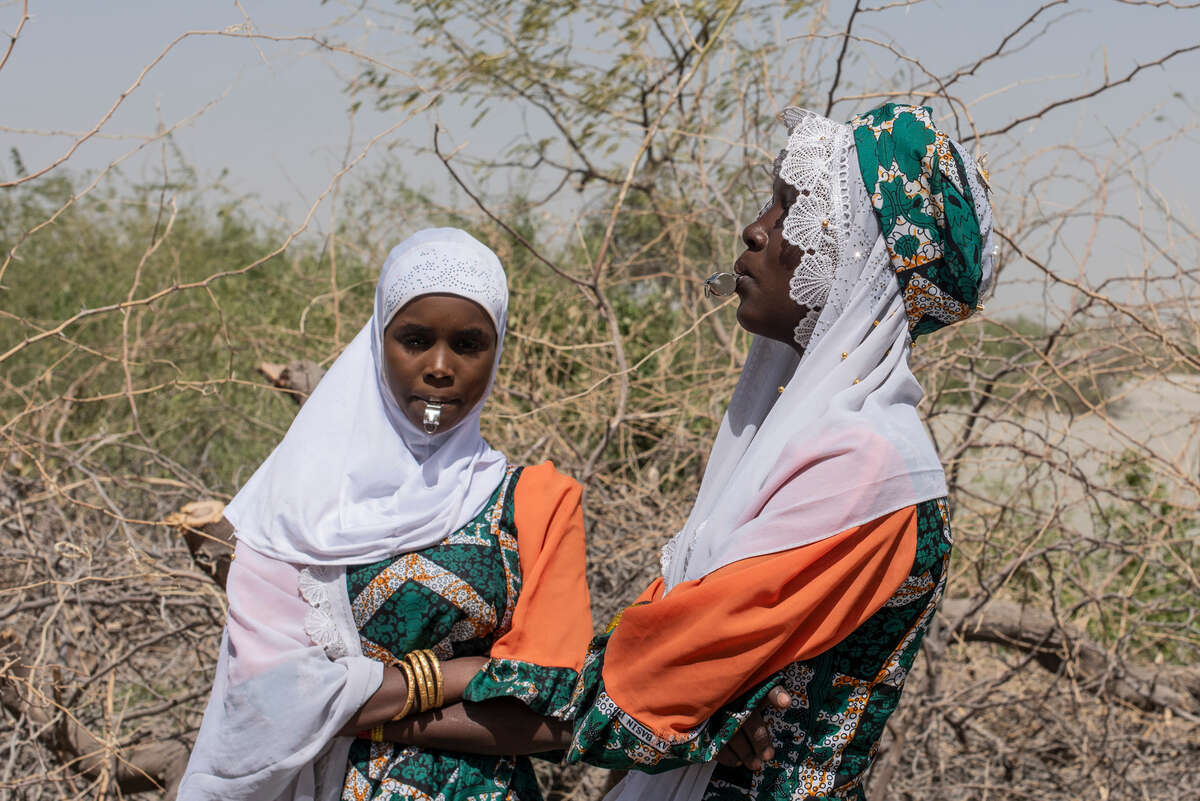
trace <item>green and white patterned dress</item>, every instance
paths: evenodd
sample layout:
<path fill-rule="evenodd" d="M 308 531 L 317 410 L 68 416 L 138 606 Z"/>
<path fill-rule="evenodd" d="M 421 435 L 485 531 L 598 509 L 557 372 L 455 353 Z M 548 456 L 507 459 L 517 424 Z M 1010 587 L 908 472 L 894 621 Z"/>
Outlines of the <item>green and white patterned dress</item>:
<path fill-rule="evenodd" d="M 517 697 L 542 716 L 569 718 L 571 693 L 591 626 L 586 588 L 581 579 L 566 598 L 554 588 L 533 588 L 526 573 L 540 575 L 582 572 L 584 558 L 578 484 L 556 473 L 550 464 L 529 468 L 512 468 L 480 514 L 436 547 L 346 569 L 346 587 L 364 655 L 387 662 L 416 649 L 431 648 L 440 659 L 492 655 L 491 661 L 466 689 L 464 700 L 481 701 L 504 696 Z M 407 799 L 532 801 L 541 797 L 528 756 L 479 756 L 356 739 L 351 747 L 342 797 L 348 801 Z M 558 666 L 522 659 L 516 651 L 528 647 L 532 636 L 539 656 L 559 647 Z M 561 501 L 548 515 L 540 508 L 523 515 L 517 507 L 518 487 L 541 508 L 549 497 Z"/>
<path fill-rule="evenodd" d="M 647 664 L 613 665 L 605 671 L 608 644 L 627 626 L 645 624 L 635 617 L 637 605 L 626 610 L 609 632 L 594 640 L 580 678 L 578 701 L 582 706 L 567 759 L 609 768 L 656 773 L 712 760 L 770 689 L 780 684 L 792 695 L 791 708 L 763 713 L 775 746 L 775 756 L 759 771 L 717 765 L 702 798 L 706 801 L 809 799 L 865 799 L 863 781 L 943 592 L 952 544 L 945 499 L 916 505 L 915 552 L 907 575 L 882 606 L 854 628 L 850 634 L 816 656 L 790 663 L 742 690 L 699 725 L 688 730 L 671 729 L 641 710 L 632 713 L 611 696 L 605 678 L 622 678 L 622 673 L 647 669 Z M 679 601 L 716 622 L 691 621 L 715 640 L 739 629 L 736 619 L 719 622 L 726 589 L 698 584 L 692 598 Z M 733 577 L 743 594 L 763 590 L 772 578 L 795 568 L 787 552 L 746 561 L 758 562 Z M 662 667 L 677 674 L 675 697 L 651 699 L 650 705 L 663 711 L 686 706 L 698 687 L 688 680 L 689 654 L 678 654 L 678 665 Z M 861 596 L 830 603 L 830 607 L 853 605 Z M 671 624 L 660 618 L 655 622 L 663 638 Z M 761 632 L 744 631 L 747 643 Z M 835 608 L 822 610 L 823 615 L 841 614 Z M 652 587 L 647 607 L 657 603 Z M 737 665 L 729 662 L 729 671 L 736 674 Z M 696 661 L 711 657 L 697 652 Z"/>

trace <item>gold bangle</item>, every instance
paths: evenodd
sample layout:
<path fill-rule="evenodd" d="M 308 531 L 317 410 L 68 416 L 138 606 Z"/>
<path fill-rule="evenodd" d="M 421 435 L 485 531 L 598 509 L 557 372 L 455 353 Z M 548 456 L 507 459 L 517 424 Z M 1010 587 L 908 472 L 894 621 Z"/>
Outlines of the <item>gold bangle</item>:
<path fill-rule="evenodd" d="M 405 674 L 407 686 L 406 691 L 406 699 L 403 707 L 391 720 L 398 721 L 406 717 L 413 708 L 416 694 L 415 679 L 414 673 L 412 667 L 402 660 L 393 660 L 395 666 Z"/>
<path fill-rule="evenodd" d="M 425 652 L 432 667 L 436 683 L 435 706 L 439 708 L 443 706 L 444 702 L 444 679 L 440 665 L 440 661 L 434 653 L 430 650 L 426 650 Z"/>
<path fill-rule="evenodd" d="M 417 651 L 406 654 L 405 660 L 412 668 L 417 680 L 416 684 L 418 691 L 418 712 L 429 710 L 432 692 L 431 680 L 426 675 L 426 666 Z"/>
<path fill-rule="evenodd" d="M 443 686 L 438 658 L 429 649 L 423 649 L 418 652 L 424 663 L 428 680 L 429 678 L 430 700 L 429 708 L 440 708 L 442 704 Z"/>
<path fill-rule="evenodd" d="M 370 738 L 372 742 L 379 743 L 383 743 L 383 732 L 384 730 L 383 725 L 378 725 L 370 728 Z"/>
<path fill-rule="evenodd" d="M 424 712 L 434 708 L 435 690 L 432 670 L 426 659 L 423 651 L 418 650 L 415 654 L 415 661 L 421 665 L 423 685 L 423 692 L 422 699 Z"/>

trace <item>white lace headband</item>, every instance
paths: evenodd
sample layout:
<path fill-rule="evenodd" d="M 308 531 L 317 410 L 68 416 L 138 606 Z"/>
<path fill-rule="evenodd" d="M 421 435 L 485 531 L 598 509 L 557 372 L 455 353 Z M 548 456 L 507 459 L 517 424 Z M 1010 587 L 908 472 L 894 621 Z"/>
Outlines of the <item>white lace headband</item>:
<path fill-rule="evenodd" d="M 492 319 L 498 332 L 504 327 L 503 317 L 508 298 L 505 274 L 496 256 L 489 250 L 465 234 L 450 238 L 457 233 L 450 228 L 428 232 L 430 239 L 413 245 L 404 244 L 393 250 L 384 266 L 382 276 L 383 302 L 380 311 L 381 332 L 403 304 L 420 295 L 430 293 L 449 293 L 465 297 L 478 303 Z"/>
<path fill-rule="evenodd" d="M 845 244 L 850 223 L 846 189 L 847 157 L 851 142 L 850 128 L 804 109 L 786 108 L 780 116 L 789 129 L 788 143 L 777 161 L 777 175 L 798 193 L 783 222 L 783 236 L 786 241 L 804 251 L 790 281 L 790 297 L 808 311 L 794 331 L 794 339 L 802 347 L 807 345 L 828 297 Z"/>

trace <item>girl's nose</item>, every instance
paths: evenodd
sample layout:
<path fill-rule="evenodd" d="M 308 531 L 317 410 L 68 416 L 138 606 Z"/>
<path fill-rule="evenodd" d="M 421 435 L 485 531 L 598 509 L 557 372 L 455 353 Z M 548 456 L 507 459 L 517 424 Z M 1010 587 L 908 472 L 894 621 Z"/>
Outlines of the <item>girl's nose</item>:
<path fill-rule="evenodd" d="M 425 367 L 424 374 L 426 382 L 433 386 L 444 387 L 453 383 L 454 376 L 449 349 L 445 347 L 434 347 L 429 354 L 430 358 Z"/>
<path fill-rule="evenodd" d="M 766 247 L 768 239 L 768 234 L 764 227 L 759 220 L 755 220 L 744 228 L 742 234 L 743 241 L 748 248 L 753 251 L 761 251 Z"/>

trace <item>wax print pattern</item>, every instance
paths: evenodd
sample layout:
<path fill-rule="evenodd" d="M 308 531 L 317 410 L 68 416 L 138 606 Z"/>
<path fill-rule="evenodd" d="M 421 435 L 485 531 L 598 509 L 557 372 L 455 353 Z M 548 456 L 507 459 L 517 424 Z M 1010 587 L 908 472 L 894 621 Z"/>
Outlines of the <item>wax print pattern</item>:
<path fill-rule="evenodd" d="M 858 159 L 866 188 L 875 208 L 904 299 L 912 339 L 964 319 L 976 310 L 982 276 L 981 232 L 965 168 L 949 137 L 934 125 L 930 108 L 888 104 L 850 120 Z"/>
<path fill-rule="evenodd" d="M 811 799 L 845 799 L 867 801 L 862 782 L 874 757 L 888 717 L 892 714 L 944 589 L 952 543 L 947 502 L 942 499 L 917 504 L 917 545 L 912 570 L 891 599 L 844 641 L 813 659 L 795 662 L 718 711 L 708 722 L 675 742 L 663 741 L 619 708 L 605 692 L 601 673 L 608 632 L 594 640 L 577 686 L 582 709 L 567 759 L 614 769 L 634 769 L 655 773 L 714 759 L 742 721 L 773 686 L 783 685 L 793 698 L 790 709 L 764 711 L 777 754 L 759 772 L 717 765 L 703 797 L 704 801 Z"/>
<path fill-rule="evenodd" d="M 514 491 L 522 469 L 509 466 L 504 480 L 479 515 L 437 546 L 373 563 L 347 568 L 347 588 L 364 655 L 390 662 L 414 649 L 429 648 L 441 659 L 487 655 L 495 641 L 509 631 L 522 582 L 514 518 Z M 351 746 L 342 797 L 348 801 L 410 799 L 527 801 L 542 798 L 528 757 L 480 756 L 429 750 L 358 739 Z M 516 696 L 542 715 L 565 717 L 578 674 L 569 668 L 550 668 L 512 660 L 495 660 L 467 687 L 466 699 L 478 701 L 500 696 Z"/>

